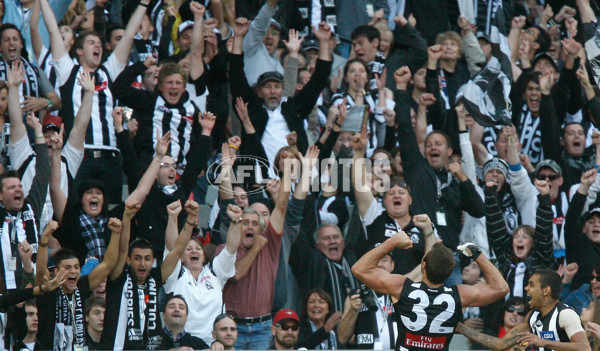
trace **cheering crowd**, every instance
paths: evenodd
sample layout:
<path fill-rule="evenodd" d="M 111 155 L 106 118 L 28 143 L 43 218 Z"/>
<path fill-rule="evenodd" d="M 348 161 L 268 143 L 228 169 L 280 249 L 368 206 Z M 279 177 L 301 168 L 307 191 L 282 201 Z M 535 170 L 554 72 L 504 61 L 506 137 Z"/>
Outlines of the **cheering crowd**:
<path fill-rule="evenodd" d="M 471 349 L 600 350 L 600 99 L 600 2 L 587 0 L 0 0 L 0 269 L 0 350 L 345 349 L 447 350 L 454 334 L 464 334 Z"/>

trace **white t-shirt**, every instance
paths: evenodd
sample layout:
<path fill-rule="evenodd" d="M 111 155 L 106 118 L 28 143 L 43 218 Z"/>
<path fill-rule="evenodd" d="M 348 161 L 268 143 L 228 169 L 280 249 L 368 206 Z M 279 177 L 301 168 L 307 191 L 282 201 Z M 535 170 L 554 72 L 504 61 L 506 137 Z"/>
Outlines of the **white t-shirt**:
<path fill-rule="evenodd" d="M 188 317 L 185 330 L 192 335 L 201 339 L 210 345 L 214 339 L 212 338 L 213 322 L 216 317 L 225 311 L 223 300 L 222 291 L 228 279 L 234 276 L 235 272 L 235 268 L 236 252 L 230 254 L 227 249 L 223 249 L 212 261 L 212 272 L 208 265 L 205 265 L 197 280 L 192 275 L 190 271 L 182 265 L 180 260 L 175 268 L 164 284 L 165 292 L 177 294 L 183 296 L 188 306 Z M 169 254 L 165 249 L 165 255 Z"/>
<path fill-rule="evenodd" d="M 68 179 L 67 170 L 70 176 L 74 179 L 82 162 L 84 155 L 83 150 L 78 150 L 67 140 L 61 153 L 64 159 L 61 162 L 61 189 L 66 196 L 68 196 Z M 21 139 L 9 145 L 9 152 L 11 168 L 18 170 L 34 151 L 29 143 L 28 135 L 24 135 Z M 27 197 L 32 185 L 36 172 L 35 170 L 37 158 L 33 157 L 31 161 L 27 166 L 24 172 L 21 180 L 25 197 Z M 45 205 L 40 220 L 40 230 L 42 231 L 48 221 L 52 219 L 53 213 L 53 209 L 50 195 L 49 186 Z"/>

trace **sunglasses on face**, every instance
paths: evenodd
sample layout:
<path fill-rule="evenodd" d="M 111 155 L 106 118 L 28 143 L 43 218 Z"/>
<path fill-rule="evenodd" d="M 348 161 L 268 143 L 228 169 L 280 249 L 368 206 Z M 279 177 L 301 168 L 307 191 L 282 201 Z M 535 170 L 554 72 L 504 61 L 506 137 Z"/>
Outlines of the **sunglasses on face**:
<path fill-rule="evenodd" d="M 278 325 L 277 327 L 284 331 L 286 331 L 290 329 L 293 331 L 295 331 L 299 330 L 299 325 L 294 325 L 292 326 L 284 324 L 282 325 Z"/>
<path fill-rule="evenodd" d="M 519 308 L 515 306 L 510 306 L 505 310 L 510 313 L 516 312 L 516 313 L 521 316 L 525 316 L 526 314 L 525 309 L 523 308 Z"/>
<path fill-rule="evenodd" d="M 557 174 L 548 175 L 538 174 L 536 177 L 536 179 L 540 180 L 544 180 L 548 179 L 551 181 L 553 181 L 561 177 Z"/>
<path fill-rule="evenodd" d="M 600 275 L 596 275 L 592 274 L 590 277 L 590 280 L 594 280 L 595 279 L 596 281 L 600 281 Z"/>

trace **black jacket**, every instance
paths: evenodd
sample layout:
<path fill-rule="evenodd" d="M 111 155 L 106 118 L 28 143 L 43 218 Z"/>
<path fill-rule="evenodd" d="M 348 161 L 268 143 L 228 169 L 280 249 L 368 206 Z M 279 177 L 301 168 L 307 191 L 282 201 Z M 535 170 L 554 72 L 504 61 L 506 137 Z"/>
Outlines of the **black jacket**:
<path fill-rule="evenodd" d="M 308 141 L 304 125 L 304 121 L 312 111 L 322 90 L 326 87 L 331 68 L 332 62 L 317 59 L 316 68 L 309 81 L 302 90 L 282 103 L 281 112 L 286 121 L 290 131 L 296 131 L 297 135 L 298 148 L 300 152 L 304 153 L 308 147 Z M 254 90 L 250 86 L 244 72 L 244 58 L 243 54 L 238 55 L 230 54 L 229 79 L 233 102 L 238 97 L 242 97 L 244 101 L 248 103 L 248 109 L 250 118 L 255 128 L 258 138 L 262 138 L 266 128 L 269 117 L 266 109 L 262 101 Z"/>
<path fill-rule="evenodd" d="M 565 228 L 564 233 L 565 237 L 566 257 L 568 263 L 575 262 L 579 265 L 579 269 L 573 280 L 571 286 L 571 290 L 575 290 L 583 284 L 589 282 L 589 278 L 595 265 L 600 261 L 600 245 L 592 242 L 588 238 L 583 232 L 584 220 L 581 216 L 584 205 L 587 197 L 577 192 L 573 195 L 566 217 Z"/>
<path fill-rule="evenodd" d="M 469 179 L 462 183 L 453 177 L 448 186 L 444 187 L 441 191 L 442 196 L 438 199 L 437 183 L 439 179 L 442 184 L 447 177 L 448 171 L 444 168 L 435 171 L 420 152 L 415 133 L 410 120 L 409 104 L 407 102 L 410 97 L 406 91 L 395 91 L 395 95 L 398 130 L 388 127 L 386 131 L 387 138 L 395 138 L 399 141 L 405 180 L 410 185 L 413 198 L 411 213 L 422 213 L 427 214 L 435 225 L 440 236 L 446 245 L 454 250 L 458 244 L 459 236 L 461 229 L 461 216 L 463 210 L 476 218 L 480 218 L 485 215 L 483 202 Z M 436 217 L 436 212 L 443 212 L 446 218 L 447 226 L 440 225 Z"/>
<path fill-rule="evenodd" d="M 185 346 L 190 347 L 195 350 L 203 350 L 211 348 L 203 340 L 197 337 L 192 336 L 191 334 L 187 333 L 176 342 L 169 336 L 163 331 L 162 339 L 162 343 L 160 345 L 159 349 L 164 350 L 168 350 Z"/>

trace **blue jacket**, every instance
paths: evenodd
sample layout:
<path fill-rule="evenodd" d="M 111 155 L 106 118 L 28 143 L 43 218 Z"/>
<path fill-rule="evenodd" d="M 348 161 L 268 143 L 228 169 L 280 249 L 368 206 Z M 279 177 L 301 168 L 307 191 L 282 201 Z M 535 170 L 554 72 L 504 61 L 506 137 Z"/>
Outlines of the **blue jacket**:
<path fill-rule="evenodd" d="M 581 314 L 582 309 L 588 306 L 594 297 L 591 291 L 590 284 L 583 284 L 579 289 L 575 290 L 568 294 L 566 298 L 563 299 L 563 302 L 573 308 L 579 314 Z"/>

